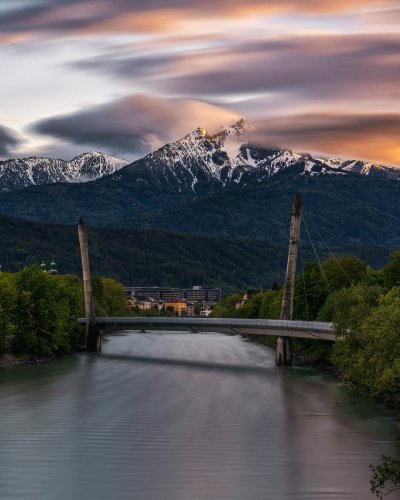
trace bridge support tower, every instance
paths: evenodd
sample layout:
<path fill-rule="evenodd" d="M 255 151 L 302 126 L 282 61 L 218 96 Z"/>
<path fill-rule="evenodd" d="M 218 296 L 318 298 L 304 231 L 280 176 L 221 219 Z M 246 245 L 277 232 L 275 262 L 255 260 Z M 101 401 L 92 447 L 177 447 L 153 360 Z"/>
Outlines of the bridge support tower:
<path fill-rule="evenodd" d="M 299 191 L 295 197 L 291 212 L 290 239 L 287 266 L 280 316 L 280 320 L 292 320 L 293 308 L 293 301 L 296 271 L 297 257 L 300 234 L 300 228 L 301 224 L 303 203 L 301 194 Z M 276 364 L 279 366 L 292 366 L 292 340 L 290 337 L 278 336 L 276 343 Z"/>
<path fill-rule="evenodd" d="M 101 352 L 101 331 L 96 323 L 96 319 L 94 305 L 91 282 L 90 275 L 88 248 L 88 244 L 86 226 L 82 218 L 79 219 L 78 230 L 82 267 L 84 291 L 86 322 L 86 352 Z"/>

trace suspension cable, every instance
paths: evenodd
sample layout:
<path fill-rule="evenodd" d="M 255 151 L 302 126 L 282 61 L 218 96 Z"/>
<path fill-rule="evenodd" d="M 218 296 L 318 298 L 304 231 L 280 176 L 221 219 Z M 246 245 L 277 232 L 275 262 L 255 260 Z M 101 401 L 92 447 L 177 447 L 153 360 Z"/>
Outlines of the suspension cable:
<path fill-rule="evenodd" d="M 303 213 L 304 218 L 308 219 L 310 225 L 317 234 L 319 238 L 322 242 L 329 253 L 337 263 L 340 269 L 343 273 L 344 275 L 347 279 L 350 285 L 353 285 L 353 283 L 344 269 L 340 263 L 340 262 L 329 246 L 321 235 L 316 226 L 312 222 L 311 218 L 309 218 L 304 214 Z"/>
<path fill-rule="evenodd" d="M 306 287 L 305 275 L 304 268 L 303 252 L 302 250 L 301 239 L 299 239 L 299 245 L 301 260 L 302 267 L 303 285 L 304 294 L 306 309 L 306 314 L 307 322 L 309 319 L 309 310 L 307 298 Z"/>
<path fill-rule="evenodd" d="M 305 218 L 303 220 L 309 238 L 315 255 L 316 257 L 320 268 L 329 294 L 333 293 L 328 281 L 326 274 L 323 268 L 320 260 L 315 247 L 308 228 Z"/>

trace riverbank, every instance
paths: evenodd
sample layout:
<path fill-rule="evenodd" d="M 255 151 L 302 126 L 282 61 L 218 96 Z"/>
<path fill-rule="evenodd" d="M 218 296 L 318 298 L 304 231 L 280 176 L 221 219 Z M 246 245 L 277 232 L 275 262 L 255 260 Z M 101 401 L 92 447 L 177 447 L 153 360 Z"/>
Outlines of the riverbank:
<path fill-rule="evenodd" d="M 339 378 L 343 374 L 340 370 L 327 360 L 325 356 L 322 357 L 318 355 L 312 354 L 306 350 L 298 349 L 294 344 L 293 349 L 293 358 L 298 360 L 305 364 L 321 369 L 330 373 L 334 376 Z M 268 336 L 263 337 L 259 335 L 255 336 L 249 335 L 244 338 L 248 338 L 250 341 L 273 348 L 275 348 L 276 341 L 276 337 Z M 317 340 L 312 342 L 318 342 Z"/>
<path fill-rule="evenodd" d="M 8 353 L 0 356 L 0 368 L 14 367 L 18 366 L 35 365 L 42 365 L 51 363 L 59 359 L 55 356 L 41 356 L 21 357 L 17 357 Z"/>

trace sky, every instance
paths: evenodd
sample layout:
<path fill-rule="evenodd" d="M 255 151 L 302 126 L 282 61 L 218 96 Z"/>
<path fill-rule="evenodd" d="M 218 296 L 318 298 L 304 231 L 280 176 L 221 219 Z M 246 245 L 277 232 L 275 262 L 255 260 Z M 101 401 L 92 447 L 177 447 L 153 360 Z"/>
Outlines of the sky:
<path fill-rule="evenodd" d="M 361 159 L 400 166 L 400 0 L 111 0 L 0 0 L 0 61 L 2 69 L 0 83 L 0 158 L 46 156 L 67 159 L 87 151 L 96 150 L 133 160 L 202 126 L 212 133 L 242 117 L 255 125 L 253 140 L 262 146 L 279 146 L 323 156 Z"/>

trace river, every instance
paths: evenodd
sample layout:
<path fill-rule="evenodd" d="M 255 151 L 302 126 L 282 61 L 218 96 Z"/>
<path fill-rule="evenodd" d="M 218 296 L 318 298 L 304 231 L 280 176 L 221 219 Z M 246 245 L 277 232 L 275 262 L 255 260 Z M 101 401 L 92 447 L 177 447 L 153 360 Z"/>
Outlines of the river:
<path fill-rule="evenodd" d="M 69 499 L 198 500 L 364 500 L 376 498 L 369 493 L 369 464 L 378 462 L 380 454 L 393 452 L 394 418 L 389 411 L 372 402 L 357 402 L 335 378 L 311 367 L 276 368 L 273 350 L 240 338 L 214 334 L 146 334 L 122 332 L 105 338 L 101 355 L 80 354 L 49 365 L 8 368 L 0 370 L 0 499 L 59 500 Z"/>

